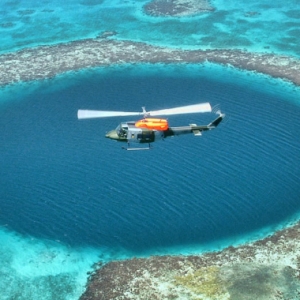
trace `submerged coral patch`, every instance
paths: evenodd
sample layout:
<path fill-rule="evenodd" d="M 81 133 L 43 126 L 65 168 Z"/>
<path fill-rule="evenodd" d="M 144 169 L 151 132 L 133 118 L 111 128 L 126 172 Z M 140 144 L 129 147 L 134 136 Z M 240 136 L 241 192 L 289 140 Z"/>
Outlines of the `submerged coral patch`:
<path fill-rule="evenodd" d="M 92 6 L 101 5 L 103 2 L 103 0 L 83 0 L 79 3 L 82 5 L 87 6 Z"/>
<path fill-rule="evenodd" d="M 17 13 L 22 16 L 31 15 L 36 12 L 34 11 L 36 10 L 27 9 L 23 9 L 25 10 L 18 10 Z"/>
<path fill-rule="evenodd" d="M 220 268 L 216 266 L 209 266 L 207 267 L 203 267 L 195 271 L 184 276 L 175 276 L 175 284 L 182 286 L 191 291 L 191 294 L 194 294 L 194 298 L 197 295 L 201 295 L 214 298 L 219 299 L 226 296 L 227 292 L 225 287 L 224 282 L 221 281 L 219 273 L 220 273 Z"/>
<path fill-rule="evenodd" d="M 6 22 L 8 23 L 2 23 L 1 22 L 0 27 L 5 28 L 11 28 L 15 26 L 15 24 L 11 22 Z"/>
<path fill-rule="evenodd" d="M 144 6 L 144 9 L 147 14 L 155 16 L 186 16 L 204 12 L 209 12 L 214 10 L 209 1 L 207 0 L 196 1 L 190 0 L 154 0 Z"/>

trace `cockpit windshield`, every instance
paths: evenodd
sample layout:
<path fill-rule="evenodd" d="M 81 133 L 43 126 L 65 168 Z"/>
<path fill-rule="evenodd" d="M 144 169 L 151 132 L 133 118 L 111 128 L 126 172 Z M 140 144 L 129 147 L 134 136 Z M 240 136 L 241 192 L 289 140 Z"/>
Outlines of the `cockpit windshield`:
<path fill-rule="evenodd" d="M 121 123 L 121 124 L 117 126 L 116 130 L 117 134 L 121 137 L 126 137 L 127 135 L 128 129 L 128 127 L 127 123 Z"/>

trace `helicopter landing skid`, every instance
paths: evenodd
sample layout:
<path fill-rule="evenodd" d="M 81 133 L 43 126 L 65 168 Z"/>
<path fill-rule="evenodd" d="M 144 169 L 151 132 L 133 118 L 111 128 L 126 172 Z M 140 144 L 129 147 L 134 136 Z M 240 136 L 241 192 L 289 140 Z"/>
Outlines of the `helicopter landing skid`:
<path fill-rule="evenodd" d="M 132 151 L 145 150 L 151 150 L 152 148 L 150 145 L 150 143 L 148 147 L 143 147 L 131 148 L 128 144 L 128 147 L 122 147 L 122 149 L 126 150 L 130 151 L 128 150 Z"/>

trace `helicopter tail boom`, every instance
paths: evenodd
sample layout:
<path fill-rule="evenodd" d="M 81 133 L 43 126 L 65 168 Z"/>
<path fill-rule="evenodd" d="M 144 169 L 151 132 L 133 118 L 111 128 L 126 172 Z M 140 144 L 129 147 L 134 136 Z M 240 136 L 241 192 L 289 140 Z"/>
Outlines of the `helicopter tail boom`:
<path fill-rule="evenodd" d="M 175 127 L 171 127 L 166 131 L 165 132 L 165 137 L 170 136 L 179 135 L 183 134 L 192 133 L 196 136 L 201 136 L 203 131 L 206 131 L 211 130 L 217 127 L 223 119 L 225 116 L 225 114 L 220 113 L 218 117 L 213 121 L 207 125 L 201 125 L 191 124 L 188 126 Z"/>

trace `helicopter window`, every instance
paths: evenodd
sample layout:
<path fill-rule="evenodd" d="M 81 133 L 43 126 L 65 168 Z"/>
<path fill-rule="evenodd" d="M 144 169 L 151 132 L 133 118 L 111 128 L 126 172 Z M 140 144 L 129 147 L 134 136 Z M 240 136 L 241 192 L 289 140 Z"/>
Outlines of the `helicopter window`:
<path fill-rule="evenodd" d="M 127 124 L 123 124 L 121 123 L 116 129 L 117 132 L 119 136 L 124 137 L 128 136 L 127 135 L 128 128 Z"/>

